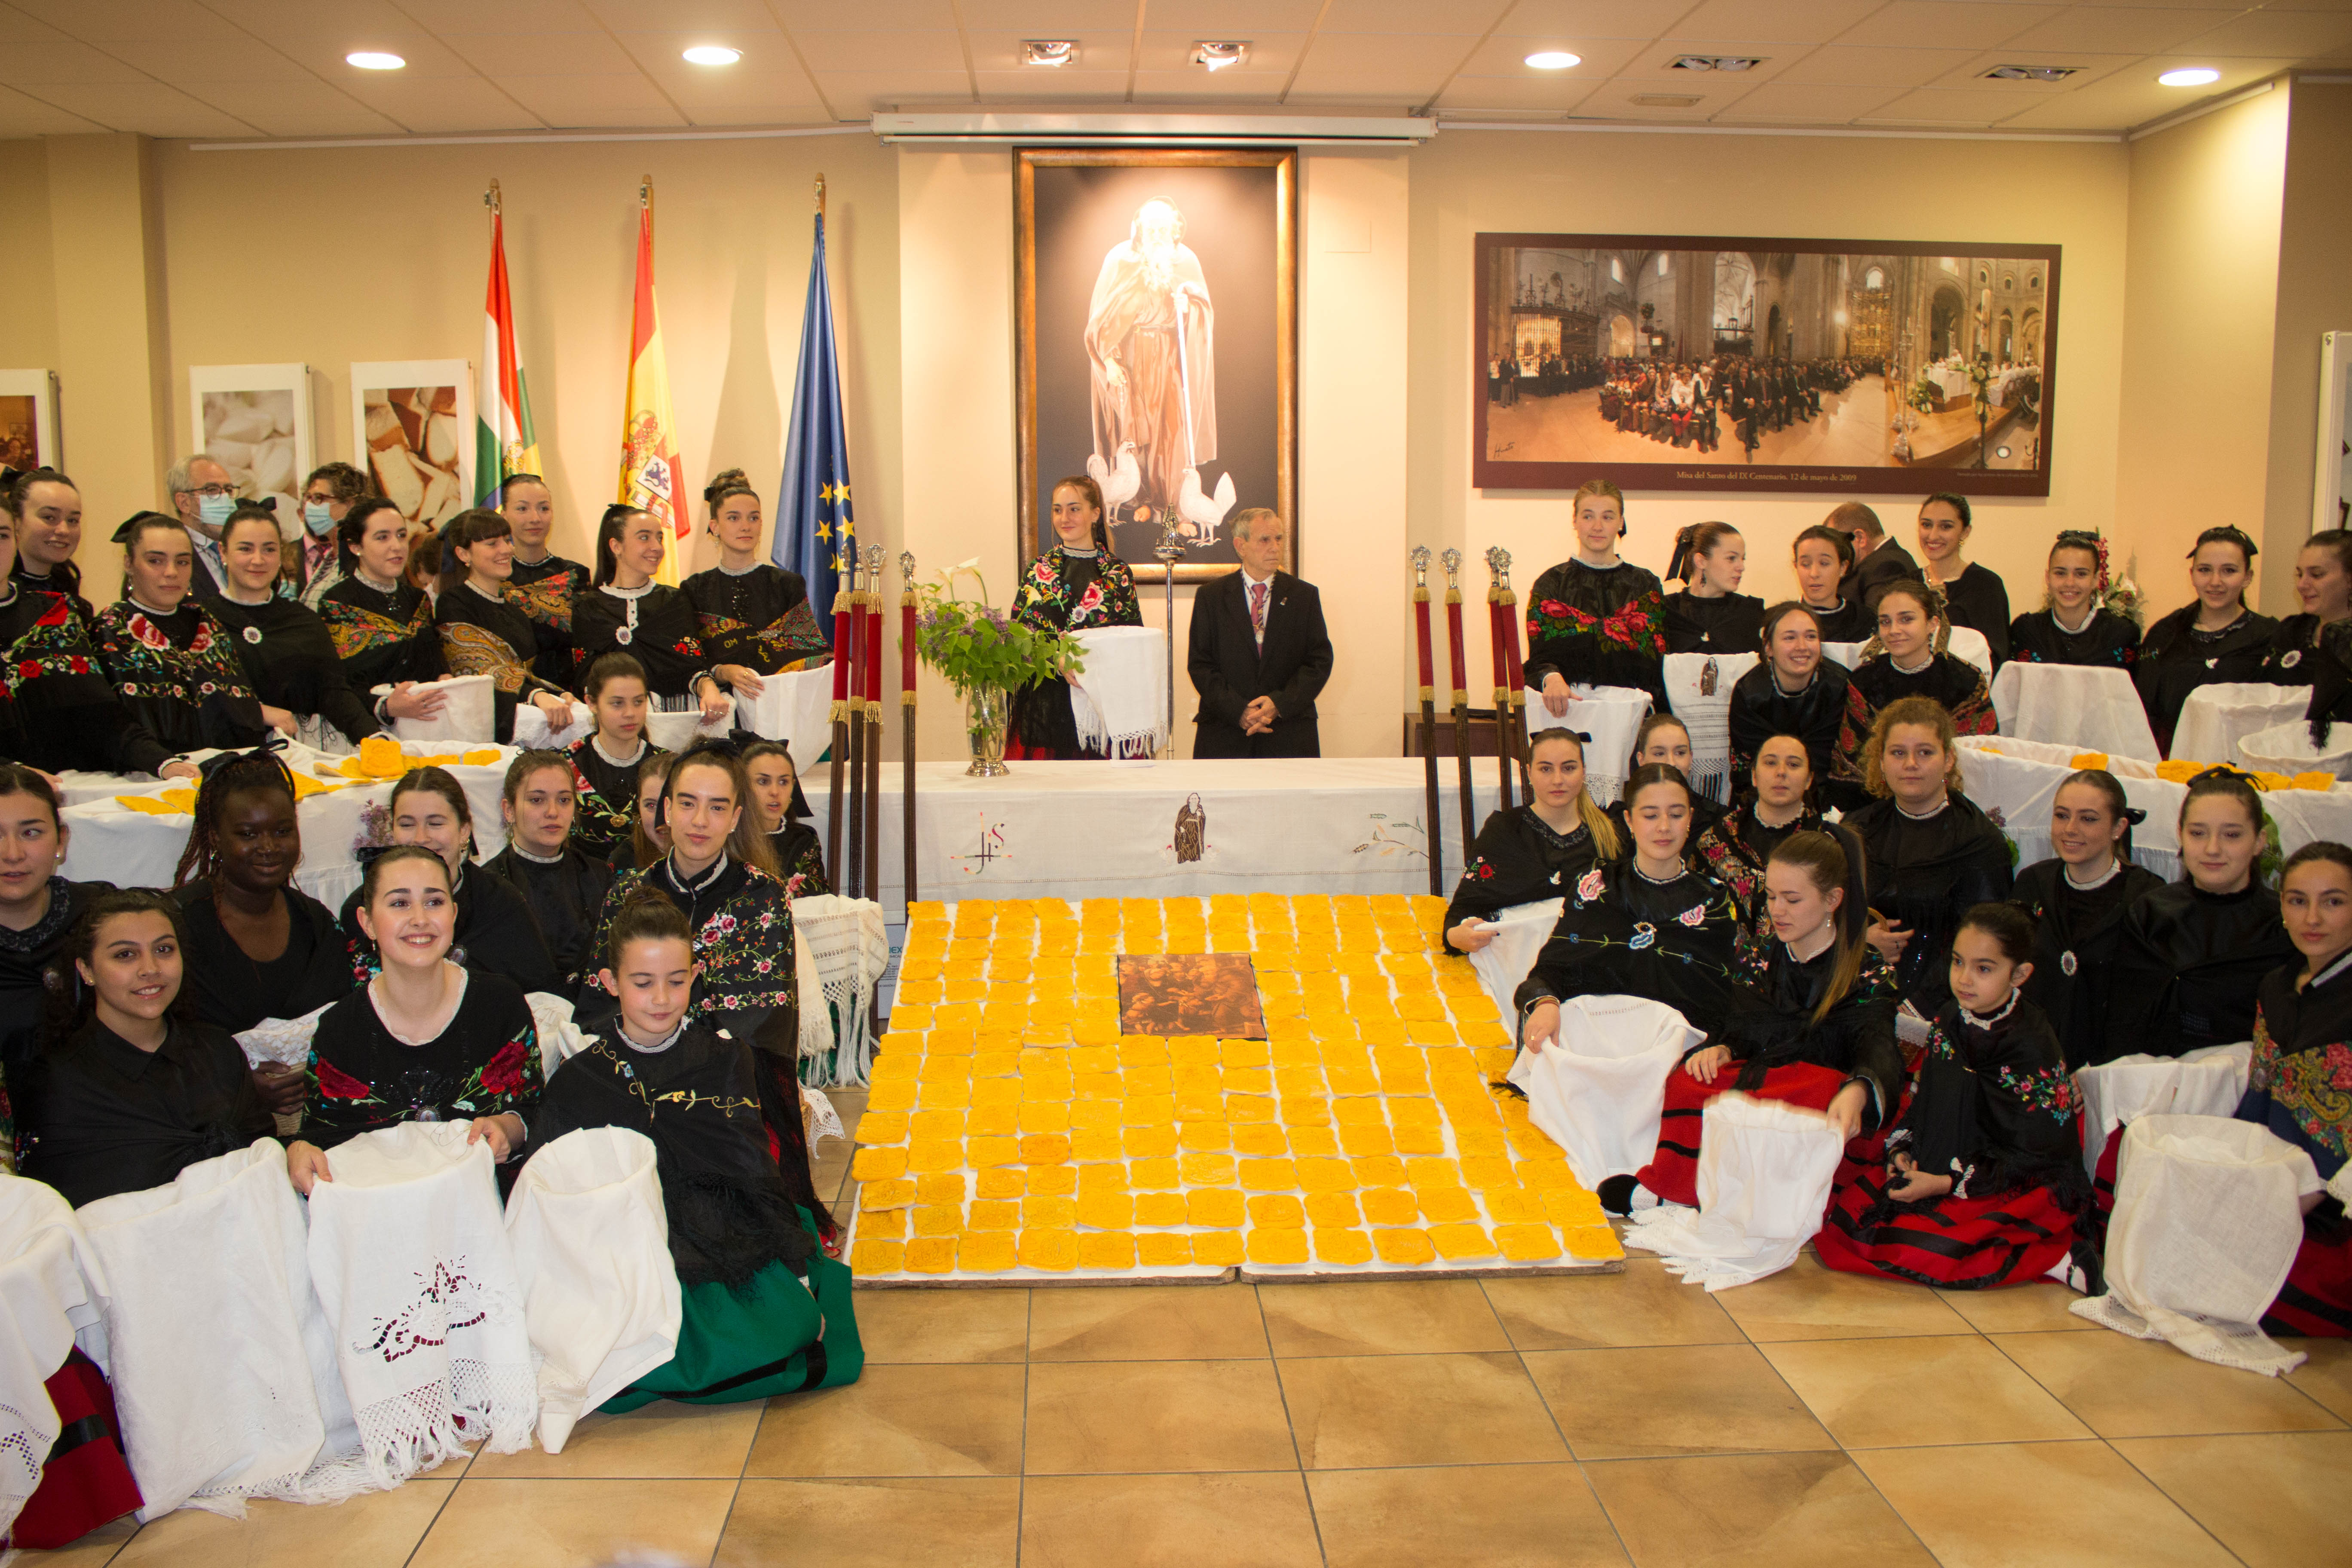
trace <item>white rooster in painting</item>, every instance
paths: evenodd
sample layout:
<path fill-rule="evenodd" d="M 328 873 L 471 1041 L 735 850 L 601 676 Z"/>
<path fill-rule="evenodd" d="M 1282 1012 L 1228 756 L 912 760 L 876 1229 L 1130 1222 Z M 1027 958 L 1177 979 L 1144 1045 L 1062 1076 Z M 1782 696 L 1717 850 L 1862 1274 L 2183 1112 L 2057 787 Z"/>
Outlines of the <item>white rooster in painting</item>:
<path fill-rule="evenodd" d="M 1204 493 L 1197 468 L 1184 469 L 1177 509 L 1180 516 L 1188 525 L 1196 543 L 1213 544 L 1217 540 L 1217 531 L 1225 516 L 1232 510 L 1237 499 L 1234 482 L 1230 470 L 1221 476 L 1213 493 Z"/>
<path fill-rule="evenodd" d="M 1118 447 L 1114 462 L 1107 465 L 1100 454 L 1089 454 L 1086 462 L 1086 469 L 1101 491 L 1104 517 L 1107 524 L 1118 522 L 1119 509 L 1132 500 L 1141 488 L 1141 477 L 1133 442 L 1121 442 Z"/>

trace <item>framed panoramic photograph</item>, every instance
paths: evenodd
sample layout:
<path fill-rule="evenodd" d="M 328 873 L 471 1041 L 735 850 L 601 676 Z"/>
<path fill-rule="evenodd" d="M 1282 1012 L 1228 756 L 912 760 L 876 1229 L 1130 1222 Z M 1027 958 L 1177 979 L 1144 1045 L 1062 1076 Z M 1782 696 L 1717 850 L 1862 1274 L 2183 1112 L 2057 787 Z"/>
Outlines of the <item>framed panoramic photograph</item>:
<path fill-rule="evenodd" d="M 1203 581 L 1234 569 L 1231 519 L 1245 508 L 1270 507 L 1290 522 L 1291 563 L 1297 563 L 1297 156 L 1294 150 L 1021 150 L 1015 152 L 1016 391 L 1020 561 L 1024 568 L 1051 540 L 1051 486 L 1061 476 L 1091 475 L 1102 488 L 1112 549 L 1143 583 L 1165 581 L 1154 551 L 1170 531 L 1185 552 L 1173 569 L 1178 581 Z"/>
<path fill-rule="evenodd" d="M 0 371 L 0 468 L 26 469 L 42 466 L 63 468 L 58 417 L 58 383 L 55 372 L 39 369 Z"/>
<path fill-rule="evenodd" d="M 471 505 L 474 416 L 470 361 L 353 362 L 351 381 L 356 463 L 396 506 L 408 524 L 435 528 Z"/>
<path fill-rule="evenodd" d="M 2054 407 L 2060 247 L 1642 236 L 1481 234 L 1475 236 L 1474 484 L 1488 489 L 1570 489 L 1596 478 L 1633 489 L 2047 496 Z"/>
<path fill-rule="evenodd" d="M 298 363 L 189 367 L 194 449 L 211 453 L 229 472 L 241 499 L 274 498 L 280 530 L 289 539 L 300 528 L 299 489 L 316 463 L 314 392 L 309 366 Z"/>

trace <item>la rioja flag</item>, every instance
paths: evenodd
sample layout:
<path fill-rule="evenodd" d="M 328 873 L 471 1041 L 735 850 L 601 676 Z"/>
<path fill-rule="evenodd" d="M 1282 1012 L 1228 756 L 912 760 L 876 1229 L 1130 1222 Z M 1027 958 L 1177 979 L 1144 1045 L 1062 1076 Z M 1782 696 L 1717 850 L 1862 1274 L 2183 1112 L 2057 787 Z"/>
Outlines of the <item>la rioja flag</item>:
<path fill-rule="evenodd" d="M 525 385 L 517 353 L 512 305 L 503 247 L 502 216 L 495 184 L 490 193 L 493 224 L 485 326 L 485 348 L 478 368 L 474 506 L 495 509 L 499 505 L 502 481 L 515 473 L 538 474 L 541 466 Z"/>

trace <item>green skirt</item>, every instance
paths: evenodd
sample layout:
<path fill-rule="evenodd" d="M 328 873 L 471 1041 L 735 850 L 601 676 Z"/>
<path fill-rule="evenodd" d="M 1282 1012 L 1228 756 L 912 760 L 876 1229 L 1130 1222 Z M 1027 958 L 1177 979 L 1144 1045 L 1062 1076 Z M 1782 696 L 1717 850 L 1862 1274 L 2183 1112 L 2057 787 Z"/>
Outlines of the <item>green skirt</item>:
<path fill-rule="evenodd" d="M 818 1252 L 809 1259 L 808 1287 L 781 1260 L 760 1271 L 741 1294 L 715 1281 L 684 1290 L 677 1349 L 671 1361 L 641 1378 L 599 1407 L 609 1414 L 634 1410 L 660 1398 L 701 1405 L 736 1403 L 854 1383 L 862 1372 L 864 1357 L 851 1301 L 851 1273 L 846 1266 Z"/>

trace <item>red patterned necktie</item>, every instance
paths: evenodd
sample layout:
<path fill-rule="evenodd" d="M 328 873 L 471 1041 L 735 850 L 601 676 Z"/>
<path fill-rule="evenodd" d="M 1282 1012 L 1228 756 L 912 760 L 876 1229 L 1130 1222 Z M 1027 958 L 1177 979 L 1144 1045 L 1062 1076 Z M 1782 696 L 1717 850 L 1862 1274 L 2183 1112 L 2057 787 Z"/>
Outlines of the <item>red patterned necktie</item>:
<path fill-rule="evenodd" d="M 1266 600 L 1269 584 L 1254 582 L 1249 584 L 1251 606 L 1250 614 L 1256 647 L 1262 653 L 1266 619 Z"/>

